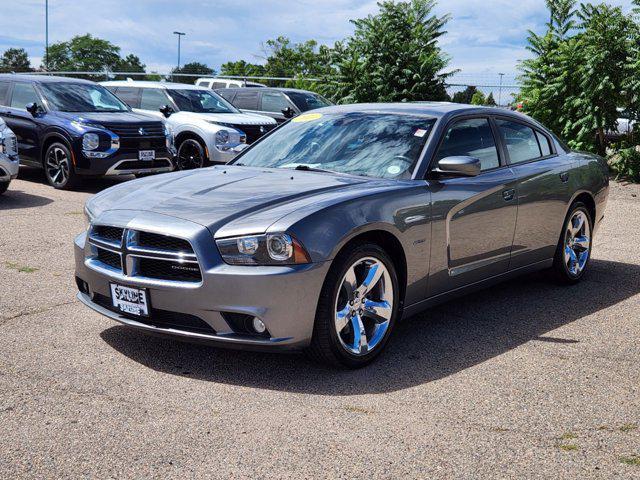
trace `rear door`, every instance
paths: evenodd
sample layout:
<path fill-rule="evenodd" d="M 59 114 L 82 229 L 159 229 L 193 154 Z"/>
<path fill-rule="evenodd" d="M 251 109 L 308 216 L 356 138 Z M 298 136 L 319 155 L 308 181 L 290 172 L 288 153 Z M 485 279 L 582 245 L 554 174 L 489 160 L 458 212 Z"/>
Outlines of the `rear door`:
<path fill-rule="evenodd" d="M 518 119 L 498 117 L 495 122 L 505 150 L 507 159 L 517 179 L 518 201 L 518 215 L 510 267 L 514 269 L 553 258 L 571 196 L 569 187 L 571 162 L 568 156 L 557 152 L 554 143 L 548 134 L 534 125 Z"/>
<path fill-rule="evenodd" d="M 468 156 L 479 158 L 481 162 L 481 173 L 475 177 L 449 177 L 433 174 L 428 177 L 432 196 L 432 240 L 429 287 L 429 296 L 435 296 L 507 272 L 516 223 L 517 209 L 516 177 L 505 162 L 504 154 L 498 141 L 495 126 L 487 116 L 474 116 L 455 120 L 449 123 L 431 165 L 433 169 L 440 159 L 451 156 Z"/>
<path fill-rule="evenodd" d="M 260 113 L 260 100 L 261 96 L 260 89 L 251 89 L 247 88 L 238 90 L 233 100 L 233 105 L 237 108 L 243 111 L 251 113 Z"/>
<path fill-rule="evenodd" d="M 37 92 L 33 84 L 26 82 L 13 82 L 13 87 L 10 93 L 10 98 L 7 112 L 5 118 L 7 124 L 17 137 L 20 160 L 25 163 L 35 165 L 41 165 L 39 142 L 39 127 L 38 116 L 35 117 L 25 109 L 26 105 L 33 103 L 38 104 L 43 109 L 43 102 Z"/>

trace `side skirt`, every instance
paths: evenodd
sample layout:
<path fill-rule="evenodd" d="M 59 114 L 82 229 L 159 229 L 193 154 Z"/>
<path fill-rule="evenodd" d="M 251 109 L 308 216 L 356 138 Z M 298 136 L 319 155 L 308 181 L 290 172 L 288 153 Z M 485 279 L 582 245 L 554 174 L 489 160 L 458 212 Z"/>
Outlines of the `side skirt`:
<path fill-rule="evenodd" d="M 402 319 L 406 319 L 432 307 L 476 291 L 482 290 L 488 287 L 525 274 L 550 268 L 553 264 L 553 259 L 548 259 L 516 269 L 482 280 L 478 282 L 451 290 L 426 299 L 408 306 L 404 307 Z"/>

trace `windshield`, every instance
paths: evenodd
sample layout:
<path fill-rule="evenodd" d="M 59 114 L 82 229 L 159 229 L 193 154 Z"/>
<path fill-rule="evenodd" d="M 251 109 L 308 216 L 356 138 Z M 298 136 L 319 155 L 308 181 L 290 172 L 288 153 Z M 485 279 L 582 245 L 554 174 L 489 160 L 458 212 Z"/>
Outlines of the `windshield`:
<path fill-rule="evenodd" d="M 237 163 L 242 165 L 278 168 L 304 168 L 326 170 L 342 173 L 387 178 L 410 178 L 435 120 L 431 117 L 399 114 L 350 112 L 352 113 L 309 113 L 298 116 L 237 157 Z"/>
<path fill-rule="evenodd" d="M 43 94 L 52 110 L 66 112 L 124 112 L 129 110 L 127 106 L 105 88 L 100 85 L 95 84 L 73 83 L 43 83 L 39 85 Z"/>
<path fill-rule="evenodd" d="M 299 109 L 303 112 L 320 108 L 330 106 L 333 104 L 321 96 L 317 94 L 313 93 L 304 93 L 292 91 L 288 91 L 287 95 Z"/>
<path fill-rule="evenodd" d="M 185 89 L 174 89 L 167 91 L 180 110 L 184 111 L 200 113 L 239 113 L 238 110 L 218 95 L 207 90 L 203 90 L 195 89 L 191 90 Z"/>

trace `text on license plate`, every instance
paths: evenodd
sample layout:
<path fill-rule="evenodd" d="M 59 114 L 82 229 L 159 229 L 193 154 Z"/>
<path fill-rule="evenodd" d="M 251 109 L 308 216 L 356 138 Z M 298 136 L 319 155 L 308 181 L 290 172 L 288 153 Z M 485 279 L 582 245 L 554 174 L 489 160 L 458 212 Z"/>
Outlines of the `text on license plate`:
<path fill-rule="evenodd" d="M 155 150 L 140 150 L 139 153 L 139 160 L 146 161 L 151 161 L 155 159 Z"/>
<path fill-rule="evenodd" d="M 112 301 L 113 306 L 120 310 L 121 312 L 139 316 L 148 316 L 148 304 L 146 291 L 142 289 L 127 287 L 115 284 L 110 284 Z"/>

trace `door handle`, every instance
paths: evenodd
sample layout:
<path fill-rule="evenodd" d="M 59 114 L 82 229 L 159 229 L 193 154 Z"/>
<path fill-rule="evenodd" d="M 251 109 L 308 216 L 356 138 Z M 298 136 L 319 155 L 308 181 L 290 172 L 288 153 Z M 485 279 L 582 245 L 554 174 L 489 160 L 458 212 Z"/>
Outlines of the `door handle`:
<path fill-rule="evenodd" d="M 502 192 L 503 199 L 506 201 L 510 201 L 514 199 L 516 191 L 515 189 L 510 189 Z"/>
<path fill-rule="evenodd" d="M 559 174 L 560 180 L 561 178 L 562 183 L 567 183 L 569 180 L 569 173 L 567 172 L 563 172 Z"/>

